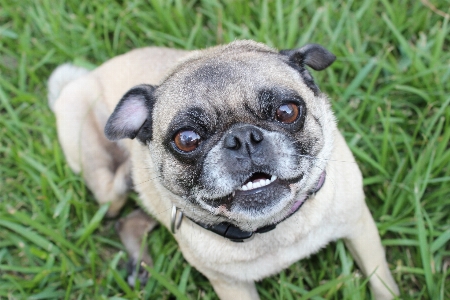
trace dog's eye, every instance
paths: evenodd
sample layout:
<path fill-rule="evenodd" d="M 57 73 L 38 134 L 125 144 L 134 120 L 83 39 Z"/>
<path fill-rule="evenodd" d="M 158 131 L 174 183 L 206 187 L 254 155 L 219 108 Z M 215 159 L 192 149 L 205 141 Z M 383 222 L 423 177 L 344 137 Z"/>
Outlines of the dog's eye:
<path fill-rule="evenodd" d="M 199 145 L 201 141 L 201 137 L 194 131 L 190 130 L 181 130 L 175 135 L 174 140 L 175 146 L 180 150 L 186 152 L 190 152 L 195 150 Z"/>
<path fill-rule="evenodd" d="M 297 120 L 298 117 L 300 112 L 299 106 L 297 104 L 290 102 L 292 103 L 287 103 L 282 105 L 277 108 L 275 115 L 276 120 L 283 123 L 288 123 L 286 124 L 292 123 Z"/>

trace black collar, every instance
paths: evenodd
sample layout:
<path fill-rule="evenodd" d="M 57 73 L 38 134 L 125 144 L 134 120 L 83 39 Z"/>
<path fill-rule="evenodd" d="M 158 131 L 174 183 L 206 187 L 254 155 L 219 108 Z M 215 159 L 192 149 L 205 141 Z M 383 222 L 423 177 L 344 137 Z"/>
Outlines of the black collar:
<path fill-rule="evenodd" d="M 248 231 L 244 231 L 232 224 L 227 222 L 223 222 L 218 224 L 212 225 L 207 225 L 200 222 L 197 222 L 188 217 L 192 221 L 201 227 L 205 229 L 215 233 L 234 242 L 242 242 L 251 240 L 254 236 L 255 233 L 264 233 L 275 229 L 277 225 L 285 220 L 297 212 L 310 196 L 318 192 L 322 187 L 325 181 L 326 173 L 327 172 L 323 171 L 316 185 L 315 189 L 310 192 L 306 195 L 304 199 L 301 203 L 296 209 L 283 219 L 277 223 L 264 226 L 252 232 Z"/>

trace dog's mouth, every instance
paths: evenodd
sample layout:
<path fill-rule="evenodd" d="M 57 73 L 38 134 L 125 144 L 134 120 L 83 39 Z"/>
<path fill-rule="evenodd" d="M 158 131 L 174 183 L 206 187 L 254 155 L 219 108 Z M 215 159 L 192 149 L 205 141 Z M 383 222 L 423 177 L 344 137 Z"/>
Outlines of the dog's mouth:
<path fill-rule="evenodd" d="M 283 198 L 290 194 L 290 184 L 301 179 L 301 177 L 290 180 L 282 180 L 275 175 L 263 172 L 254 172 L 246 180 L 231 193 L 223 197 L 210 200 L 210 205 L 218 209 L 217 212 L 232 211 L 242 211 L 252 212 L 258 214 L 265 210 L 265 208 L 271 207 L 275 205 Z"/>
<path fill-rule="evenodd" d="M 243 185 L 236 190 L 235 193 L 247 192 L 247 194 L 253 192 L 258 192 L 258 189 L 260 189 L 270 185 L 271 184 L 277 179 L 277 176 L 268 174 L 266 173 L 258 172 L 253 174 L 245 181 Z"/>

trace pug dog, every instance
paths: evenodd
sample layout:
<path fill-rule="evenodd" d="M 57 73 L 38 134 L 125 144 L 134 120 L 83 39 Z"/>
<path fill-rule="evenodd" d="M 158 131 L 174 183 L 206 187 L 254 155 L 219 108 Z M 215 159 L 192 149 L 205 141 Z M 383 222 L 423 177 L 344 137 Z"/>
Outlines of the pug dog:
<path fill-rule="evenodd" d="M 330 242 L 342 238 L 363 273 L 369 278 L 372 291 L 376 299 L 391 299 L 400 293 L 389 270 L 376 226 L 365 202 L 361 173 L 343 137 L 338 130 L 328 97 L 320 91 L 308 68 L 319 71 L 334 63 L 335 56 L 319 44 L 309 44 L 297 49 L 277 51 L 263 44 L 251 41 L 237 41 L 199 51 L 186 51 L 154 47 L 138 49 L 112 59 L 92 71 L 66 64 L 56 69 L 49 79 L 49 103 L 56 115 L 59 141 L 72 171 L 81 173 L 99 203 L 110 203 L 108 215 L 114 216 L 118 214 L 132 188 L 138 192 L 141 206 L 145 213 L 139 211 L 119 221 L 117 227 L 122 240 L 134 264 L 151 264 L 151 256 L 139 253 L 143 235 L 154 227 L 156 221 L 171 229 L 186 260 L 206 276 L 221 299 L 259 299 L 254 282 L 288 268 L 293 263 L 318 251 Z M 142 279 L 142 274 L 134 274 L 131 280 Z"/>

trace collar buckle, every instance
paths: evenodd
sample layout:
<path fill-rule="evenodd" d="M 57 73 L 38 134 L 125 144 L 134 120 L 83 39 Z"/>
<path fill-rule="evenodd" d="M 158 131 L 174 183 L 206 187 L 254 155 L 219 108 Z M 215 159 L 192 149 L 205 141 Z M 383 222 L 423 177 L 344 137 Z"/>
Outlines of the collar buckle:
<path fill-rule="evenodd" d="M 180 228 L 183 217 L 183 212 L 178 208 L 174 205 L 172 207 L 171 216 L 170 227 L 172 234 L 175 234 L 178 229 Z"/>

